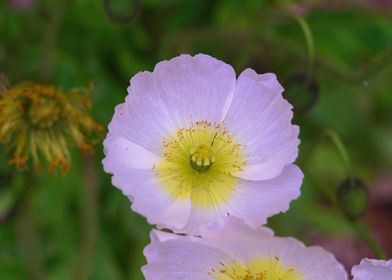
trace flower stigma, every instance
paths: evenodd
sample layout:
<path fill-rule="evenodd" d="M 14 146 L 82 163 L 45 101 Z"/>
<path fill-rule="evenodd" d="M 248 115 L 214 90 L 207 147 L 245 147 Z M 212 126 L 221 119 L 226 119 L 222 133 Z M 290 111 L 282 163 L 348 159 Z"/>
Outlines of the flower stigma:
<path fill-rule="evenodd" d="M 207 171 L 211 166 L 215 160 L 214 150 L 212 148 L 212 144 L 211 146 L 206 144 L 201 144 L 195 149 L 191 150 L 190 155 L 190 161 L 191 165 L 196 171 L 203 172 Z"/>

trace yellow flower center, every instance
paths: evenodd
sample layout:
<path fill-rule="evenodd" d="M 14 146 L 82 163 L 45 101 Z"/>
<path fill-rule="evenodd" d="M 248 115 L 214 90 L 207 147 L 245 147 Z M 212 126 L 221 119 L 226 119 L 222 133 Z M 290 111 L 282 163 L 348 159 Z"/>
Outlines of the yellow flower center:
<path fill-rule="evenodd" d="M 207 273 L 213 277 L 217 280 L 299 280 L 303 279 L 297 271 L 293 268 L 285 266 L 280 262 L 279 258 L 272 259 L 256 259 L 249 263 L 245 266 L 241 264 L 235 263 L 230 265 L 226 265 L 220 262 L 221 268 L 217 270 L 213 268 Z"/>
<path fill-rule="evenodd" d="M 167 193 L 177 200 L 184 200 L 191 199 L 192 205 L 200 207 L 215 207 L 220 204 L 226 202 L 238 185 L 238 180 L 234 175 L 240 172 L 245 164 L 244 157 L 241 150 L 241 146 L 229 135 L 228 131 L 219 124 L 212 124 L 206 121 L 199 121 L 201 122 L 192 123 L 190 127 L 181 129 L 163 142 L 163 160 L 156 166 L 157 178 Z"/>

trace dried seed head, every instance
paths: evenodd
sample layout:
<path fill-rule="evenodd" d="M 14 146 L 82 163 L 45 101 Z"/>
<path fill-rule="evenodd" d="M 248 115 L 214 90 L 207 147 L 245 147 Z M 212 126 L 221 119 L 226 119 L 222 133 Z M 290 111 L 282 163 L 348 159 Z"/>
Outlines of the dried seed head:
<path fill-rule="evenodd" d="M 42 160 L 45 160 L 49 171 L 55 171 L 58 166 L 64 174 L 68 171 L 70 164 L 69 146 L 76 145 L 83 152 L 93 153 L 92 146 L 98 135 L 102 136 L 103 128 L 90 117 L 88 110 L 91 106 L 91 101 L 88 95 L 92 88 L 74 89 L 66 92 L 56 87 L 31 83 L 24 83 L 11 88 L 4 92 L 0 101 L 0 141 L 14 154 L 10 162 L 19 170 L 25 169 L 29 158 L 32 158 L 36 171 L 40 172 L 43 168 Z"/>

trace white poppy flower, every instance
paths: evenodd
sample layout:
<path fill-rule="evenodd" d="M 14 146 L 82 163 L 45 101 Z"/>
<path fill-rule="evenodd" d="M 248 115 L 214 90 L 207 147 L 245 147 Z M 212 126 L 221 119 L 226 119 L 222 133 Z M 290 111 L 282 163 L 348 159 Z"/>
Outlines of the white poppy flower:
<path fill-rule="evenodd" d="M 197 233 L 201 225 L 220 220 L 228 214 L 262 224 L 271 216 L 288 209 L 290 201 L 299 197 L 303 175 L 299 168 L 292 164 L 297 157 L 299 141 L 299 128 L 291 123 L 292 107 L 282 96 L 283 89 L 273 74 L 258 74 L 248 68 L 237 78 L 232 67 L 210 56 L 200 54 L 195 56 L 183 55 L 157 64 L 153 72 L 140 72 L 132 78 L 125 102 L 117 106 L 104 144 L 105 156 L 103 163 L 105 171 L 113 174 L 112 181 L 132 202 L 132 209 L 146 217 L 149 223 L 186 233 Z"/>
<path fill-rule="evenodd" d="M 222 225 L 216 226 L 202 227 L 201 231 L 202 237 L 196 237 L 184 236 L 153 230 L 151 236 L 152 241 L 144 251 L 148 264 L 142 268 L 146 280 L 184 280 L 205 280 L 209 279 L 226 280 L 312 280 L 347 280 L 347 275 L 343 267 L 332 254 L 319 247 L 306 247 L 296 239 L 274 237 L 269 229 L 253 227 L 244 224 L 237 220 L 232 219 Z"/>

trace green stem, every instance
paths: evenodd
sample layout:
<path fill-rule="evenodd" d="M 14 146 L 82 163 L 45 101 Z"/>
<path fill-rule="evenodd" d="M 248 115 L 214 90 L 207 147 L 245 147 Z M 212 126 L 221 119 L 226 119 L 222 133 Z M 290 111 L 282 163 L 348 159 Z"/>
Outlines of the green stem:
<path fill-rule="evenodd" d="M 84 169 L 83 175 L 85 191 L 83 198 L 82 209 L 83 237 L 79 253 L 72 271 L 72 279 L 87 279 L 91 264 L 91 260 L 93 259 L 98 236 L 97 228 L 98 224 L 97 211 L 98 213 L 98 180 L 94 165 L 93 157 L 82 156 Z"/>
<path fill-rule="evenodd" d="M 358 222 L 346 219 L 355 233 L 362 241 L 366 243 L 369 248 L 373 251 L 378 258 L 382 259 L 386 259 L 386 256 L 382 249 L 372 237 L 367 229 Z M 352 167 L 348 153 L 346 148 L 341 140 L 339 136 L 335 131 L 331 130 L 327 130 L 326 135 L 330 138 L 341 158 L 345 166 L 346 171 L 347 175 L 350 180 L 351 184 L 354 184 L 354 179 Z M 336 206 L 336 199 L 333 199 L 333 202 Z"/>
<path fill-rule="evenodd" d="M 308 59 L 307 70 L 306 83 L 308 86 L 312 79 L 312 78 L 314 63 L 315 52 L 314 41 L 313 35 L 309 25 L 306 20 L 302 17 L 297 15 L 293 16 L 296 21 L 301 29 L 305 38 L 305 43 L 306 41 Z"/>
<path fill-rule="evenodd" d="M 35 226 L 32 213 L 34 193 L 36 190 L 37 184 L 35 184 L 36 179 L 34 174 L 30 174 L 24 177 L 24 184 L 25 188 L 20 201 L 17 213 L 17 236 L 19 245 L 27 262 L 27 266 L 31 277 L 31 279 L 46 279 L 46 270 L 44 261 L 40 253 L 39 235 Z"/>
<path fill-rule="evenodd" d="M 49 19 L 46 19 L 46 29 L 43 34 L 42 43 L 43 48 L 42 52 L 40 72 L 40 78 L 42 82 L 46 82 L 50 81 L 54 72 L 55 62 L 55 49 L 60 32 L 61 26 L 64 19 L 68 4 L 69 0 L 61 0 L 63 1 L 50 2 L 47 10 L 49 14 Z"/>
<path fill-rule="evenodd" d="M 345 219 L 355 233 L 373 252 L 377 258 L 381 259 L 386 260 L 386 255 L 381 248 L 377 243 L 372 237 L 367 229 L 358 222 L 352 221 L 346 218 L 347 219 Z M 338 207 L 335 194 L 334 193 L 330 188 L 323 188 L 322 191 L 327 195 L 331 202 L 335 207 Z"/>
<path fill-rule="evenodd" d="M 334 145 L 342 160 L 346 170 L 347 175 L 352 181 L 353 177 L 353 174 L 352 167 L 348 153 L 346 148 L 341 140 L 339 136 L 335 131 L 331 130 L 328 130 L 325 132 Z"/>
<path fill-rule="evenodd" d="M 384 260 L 386 260 L 386 255 L 381 248 L 377 243 L 372 237 L 366 228 L 364 227 L 360 224 L 356 222 L 351 221 L 350 224 L 355 233 L 362 239 L 375 254 L 377 258 Z"/>

